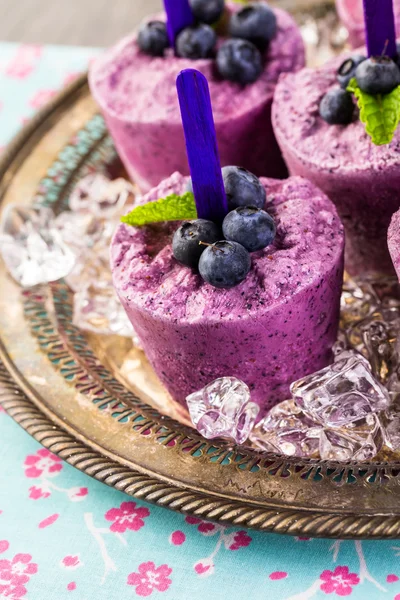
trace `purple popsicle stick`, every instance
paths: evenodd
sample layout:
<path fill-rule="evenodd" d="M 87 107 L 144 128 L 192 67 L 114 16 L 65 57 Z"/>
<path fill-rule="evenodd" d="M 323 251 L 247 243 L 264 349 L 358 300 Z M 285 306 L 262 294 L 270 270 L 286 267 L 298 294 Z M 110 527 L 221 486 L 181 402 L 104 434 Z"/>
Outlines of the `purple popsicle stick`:
<path fill-rule="evenodd" d="M 175 41 L 178 34 L 185 28 L 194 24 L 194 16 L 188 0 L 164 0 L 164 5 L 167 16 L 167 29 L 170 43 L 172 47 L 175 47 Z"/>
<path fill-rule="evenodd" d="M 195 69 L 185 69 L 177 76 L 177 88 L 186 143 L 187 154 L 191 175 L 198 217 L 216 222 L 221 222 L 228 212 L 228 205 L 222 175 L 208 83 L 204 75 Z"/>
<path fill-rule="evenodd" d="M 396 36 L 394 15 L 393 6 L 393 0 L 363 0 L 368 56 L 379 56 L 385 54 L 392 58 L 396 58 Z"/>

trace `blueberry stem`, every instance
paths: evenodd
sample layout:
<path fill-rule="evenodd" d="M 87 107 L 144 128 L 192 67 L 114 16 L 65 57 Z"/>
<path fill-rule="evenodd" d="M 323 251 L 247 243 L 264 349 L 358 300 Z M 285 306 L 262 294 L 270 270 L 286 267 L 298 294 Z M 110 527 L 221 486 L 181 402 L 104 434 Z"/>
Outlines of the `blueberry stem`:
<path fill-rule="evenodd" d="M 182 30 L 194 24 L 195 19 L 188 0 L 164 0 L 164 5 L 167 16 L 167 28 L 169 40 L 172 47 L 175 47 L 176 38 Z"/>
<path fill-rule="evenodd" d="M 385 46 L 387 43 L 387 55 L 393 59 L 396 57 L 396 41 L 395 24 L 393 6 L 393 0 L 363 0 L 365 25 L 367 42 L 368 56 L 380 56 L 383 50 L 385 53 Z"/>
<path fill-rule="evenodd" d="M 214 252 L 216 252 L 218 251 L 223 253 L 223 250 L 220 248 L 219 248 L 213 244 L 208 243 L 200 241 L 199 244 L 200 245 L 209 246 L 207 247 L 212 247 Z"/>
<path fill-rule="evenodd" d="M 202 245 L 212 247 L 213 254 L 219 252 L 223 254 L 224 252 L 225 251 L 214 244 L 206 243 L 201 241 L 200 240 L 199 245 Z"/>
<path fill-rule="evenodd" d="M 208 82 L 204 75 L 195 69 L 186 69 L 177 76 L 177 87 L 183 127 L 186 141 L 186 146 L 198 218 L 212 221 L 216 223 L 221 223 L 228 212 L 228 204 L 222 174 Z"/>

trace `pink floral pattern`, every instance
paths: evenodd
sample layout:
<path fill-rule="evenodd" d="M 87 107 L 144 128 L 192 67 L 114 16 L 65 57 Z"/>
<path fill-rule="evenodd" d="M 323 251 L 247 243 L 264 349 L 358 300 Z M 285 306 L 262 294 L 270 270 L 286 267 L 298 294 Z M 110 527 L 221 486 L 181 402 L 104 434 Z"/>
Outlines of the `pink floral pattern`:
<path fill-rule="evenodd" d="M 339 596 L 347 596 L 351 594 L 353 590 L 353 586 L 358 585 L 360 581 L 359 577 L 354 573 L 350 573 L 348 566 L 337 566 L 334 571 L 326 570 L 320 575 L 320 580 L 324 583 L 321 583 L 320 589 L 327 594 L 331 594 L 334 593 Z"/>
<path fill-rule="evenodd" d="M 176 546 L 179 546 L 183 544 L 186 540 L 186 535 L 181 531 L 177 530 L 172 533 L 170 537 L 170 543 Z"/>
<path fill-rule="evenodd" d="M 66 569 L 73 570 L 74 570 L 82 566 L 83 566 L 83 564 L 80 559 L 79 555 L 68 555 L 63 558 L 61 562 L 61 566 Z"/>
<path fill-rule="evenodd" d="M 0 554 L 6 552 L 8 550 L 9 546 L 9 542 L 6 540 L 1 540 L 0 543 Z"/>
<path fill-rule="evenodd" d="M 244 531 L 239 531 L 234 534 L 234 535 L 232 544 L 228 546 L 229 550 L 235 551 L 248 546 L 249 546 L 252 540 L 252 538 Z"/>
<path fill-rule="evenodd" d="M 35 574 L 38 569 L 36 564 L 31 562 L 32 557 L 28 554 L 17 554 L 11 561 L 4 559 L 0 559 L 0 580 L 5 581 L 9 581 L 11 585 L 17 586 L 26 584 L 29 580 L 31 575 Z"/>
<path fill-rule="evenodd" d="M 160 592 L 164 592 L 168 590 L 172 582 L 172 581 L 169 577 L 173 570 L 165 564 L 157 568 L 153 562 L 147 562 L 139 565 L 138 573 L 131 573 L 128 577 L 127 584 L 136 587 L 136 595 L 144 597 L 149 596 L 156 590 Z"/>
<path fill-rule="evenodd" d="M 213 562 L 213 560 L 210 556 L 210 558 L 206 558 L 199 561 L 194 565 L 194 570 L 198 576 L 204 578 L 204 577 L 208 577 L 213 574 L 215 570 L 215 566 Z"/>
<path fill-rule="evenodd" d="M 207 536 L 214 535 L 220 531 L 221 531 L 221 526 L 215 524 L 207 521 L 204 521 L 198 518 L 190 516 L 186 516 L 185 520 L 188 524 L 197 525 L 197 529 L 202 535 Z"/>
<path fill-rule="evenodd" d="M 269 575 L 269 578 L 273 581 L 278 581 L 286 578 L 287 577 L 287 573 L 283 571 L 275 571 Z"/>
<path fill-rule="evenodd" d="M 49 450 L 43 448 L 38 450 L 36 454 L 27 456 L 25 460 L 25 475 L 29 478 L 38 478 L 42 476 L 53 477 L 63 469 L 62 461 L 59 457 L 51 453 Z"/>
<path fill-rule="evenodd" d="M 214 560 L 222 547 L 230 551 L 237 551 L 250 545 L 252 539 L 246 531 L 242 530 L 239 531 L 235 530 L 232 531 L 228 528 L 224 526 L 199 519 L 188 515 L 185 519 L 186 523 L 197 526 L 198 532 L 204 537 L 218 536 L 218 540 L 214 550 L 210 556 L 198 560 L 193 566 L 195 573 L 202 578 L 211 576 L 215 570 L 215 564 Z"/>
<path fill-rule="evenodd" d="M 47 498 L 51 495 L 49 491 L 48 491 L 42 487 L 33 486 L 29 488 L 29 498 L 36 500 Z"/>
<path fill-rule="evenodd" d="M 52 525 L 58 520 L 59 516 L 59 514 L 53 514 L 41 521 L 38 526 L 40 530 L 48 527 Z"/>
<path fill-rule="evenodd" d="M 30 102 L 30 106 L 35 109 L 40 109 L 52 99 L 56 94 L 58 90 L 50 89 L 43 89 L 45 90 L 40 90 L 31 98 Z"/>
<path fill-rule="evenodd" d="M 229 533 L 226 527 L 219 525 L 190 516 L 186 516 L 185 521 L 189 524 L 196 525 L 199 532 L 204 536 L 213 536 L 219 533 L 225 546 L 229 550 L 234 551 L 249 546 L 252 539 L 248 534 L 248 533 L 242 530 Z"/>
<path fill-rule="evenodd" d="M 5 559 L 0 559 L 0 598 L 7 598 L 10 600 L 19 600 L 26 595 L 27 591 L 26 585 L 29 581 L 31 577 L 37 573 L 38 567 L 36 563 L 32 562 L 32 555 L 19 553 L 14 556 L 11 560 Z M 9 549 L 9 543 L 3 540 L 0 544 L 0 552 L 3 553 Z"/>
<path fill-rule="evenodd" d="M 19 600 L 27 594 L 27 590 L 24 586 L 20 585 L 16 586 L 0 584 L 0 598 L 8 598 L 8 600 Z"/>
<path fill-rule="evenodd" d="M 75 487 L 68 490 L 68 498 L 73 502 L 77 502 L 82 501 L 85 499 L 88 494 L 88 488 L 86 487 Z"/>
<path fill-rule="evenodd" d="M 109 521 L 114 521 L 110 527 L 110 531 L 117 533 L 124 533 L 128 530 L 137 531 L 143 527 L 145 523 L 143 519 L 150 515 L 150 511 L 144 507 L 137 507 L 135 502 L 123 502 L 119 508 L 111 508 L 105 515 L 105 519 Z"/>
<path fill-rule="evenodd" d="M 5 72 L 6 76 L 13 79 L 26 79 L 34 70 L 36 64 L 42 53 L 42 47 L 37 45 L 24 44 L 19 46 L 13 58 L 8 65 Z"/>
<path fill-rule="evenodd" d="M 81 502 L 85 500 L 89 492 L 87 487 L 73 487 L 66 489 L 57 486 L 52 480 L 62 472 L 63 465 L 61 459 L 47 450 L 43 448 L 33 455 L 28 455 L 25 460 L 24 465 L 26 478 L 37 479 L 37 483 L 29 488 L 29 498 L 36 501 L 45 499 L 51 496 L 52 491 L 60 492 L 66 495 L 71 502 Z"/>

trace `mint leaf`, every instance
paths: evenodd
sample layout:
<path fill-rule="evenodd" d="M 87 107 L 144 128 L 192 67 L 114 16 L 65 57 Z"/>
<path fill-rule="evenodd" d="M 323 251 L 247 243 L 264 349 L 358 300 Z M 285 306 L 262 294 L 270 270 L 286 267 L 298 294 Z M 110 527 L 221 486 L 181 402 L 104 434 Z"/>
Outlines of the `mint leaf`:
<path fill-rule="evenodd" d="M 140 227 L 152 223 L 170 221 L 192 220 L 197 218 L 197 212 L 193 192 L 187 192 L 181 196 L 174 194 L 164 198 L 135 207 L 129 214 L 121 217 L 121 221 L 126 224 L 131 226 Z"/>
<path fill-rule="evenodd" d="M 377 145 L 389 144 L 392 140 L 400 120 L 400 86 L 396 88 L 388 94 L 372 96 L 364 92 L 358 87 L 356 79 L 354 77 L 348 85 L 347 90 L 355 95 L 360 111 L 360 120 L 365 124 L 366 132 L 371 138 L 373 143 Z"/>

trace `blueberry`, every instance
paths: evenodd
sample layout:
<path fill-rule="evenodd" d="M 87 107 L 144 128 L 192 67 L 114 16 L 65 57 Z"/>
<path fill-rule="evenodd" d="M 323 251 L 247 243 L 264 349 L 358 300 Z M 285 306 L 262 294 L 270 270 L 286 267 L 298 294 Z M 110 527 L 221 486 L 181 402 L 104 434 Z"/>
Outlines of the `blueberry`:
<path fill-rule="evenodd" d="M 250 4 L 232 15 L 230 22 L 230 33 L 232 37 L 237 38 L 245 39 L 251 42 L 262 51 L 267 48 L 271 40 L 275 37 L 277 30 L 277 20 L 274 11 L 264 2 Z"/>
<path fill-rule="evenodd" d="M 211 246 L 207 247 L 201 256 L 199 264 L 199 269 L 201 277 L 212 286 L 219 288 L 224 288 L 229 289 L 239 284 L 245 279 L 251 268 L 251 260 L 250 255 L 246 249 L 238 243 L 224 240 L 215 243 Z"/>
<path fill-rule="evenodd" d="M 197 21 L 208 24 L 212 24 L 218 21 L 222 15 L 224 11 L 225 7 L 225 0 L 189 0 L 190 5 L 194 16 Z"/>
<path fill-rule="evenodd" d="M 187 28 L 180 32 L 176 40 L 176 49 L 178 56 L 191 59 L 196 59 L 207 58 L 211 56 L 217 41 L 217 36 L 214 30 L 209 26 L 204 24 L 200 24 L 195 26 Z"/>
<path fill-rule="evenodd" d="M 356 69 L 356 77 L 357 83 L 361 90 L 371 95 L 384 94 L 388 94 L 400 85 L 400 69 L 393 60 L 386 56 L 380 57 L 372 57 L 362 62 Z"/>
<path fill-rule="evenodd" d="M 253 206 L 242 206 L 229 213 L 224 219 L 222 227 L 224 236 L 227 240 L 237 242 L 247 249 L 249 252 L 253 252 L 264 249 L 272 243 L 275 238 L 276 230 L 274 219 L 265 211 Z"/>
<path fill-rule="evenodd" d="M 242 167 L 228 166 L 222 169 L 223 180 L 228 202 L 228 208 L 231 211 L 240 206 L 252 205 L 258 208 L 264 208 L 266 200 L 266 193 L 265 189 L 258 178 L 253 174 Z"/>
<path fill-rule="evenodd" d="M 239 39 L 229 39 L 221 45 L 218 51 L 216 61 L 218 70 L 220 74 L 224 79 L 242 84 L 243 85 L 251 83 L 257 80 L 261 74 L 263 69 L 262 56 L 259 50 L 250 41 Z"/>
<path fill-rule="evenodd" d="M 207 244 L 212 244 L 221 239 L 221 231 L 219 227 L 210 221 L 202 219 L 183 223 L 175 233 L 173 237 L 172 246 L 174 257 L 181 263 L 190 267 L 197 268 L 200 257 L 207 246 L 201 245 L 200 242 L 204 242 Z"/>
<path fill-rule="evenodd" d="M 240 206 L 252 205 L 260 208 L 264 207 L 266 200 L 266 192 L 259 179 L 254 174 L 241 167 L 227 166 L 222 168 L 222 172 L 229 210 L 231 211 Z M 189 177 L 186 186 L 185 191 L 193 193 L 192 179 Z"/>
<path fill-rule="evenodd" d="M 142 26 L 138 34 L 138 44 L 141 50 L 147 54 L 153 56 L 163 56 L 166 49 L 169 45 L 169 41 L 165 22 L 160 21 L 150 21 Z"/>
<path fill-rule="evenodd" d="M 348 124 L 352 121 L 354 110 L 354 102 L 350 93 L 340 88 L 335 88 L 327 92 L 321 101 L 319 109 L 320 115 L 325 121 L 331 125 L 344 125 Z"/>
<path fill-rule="evenodd" d="M 356 69 L 362 62 L 366 60 L 366 57 L 361 55 L 353 55 L 344 61 L 339 68 L 337 74 L 337 79 L 342 89 L 346 90 L 349 84 L 351 79 L 355 77 Z"/>

